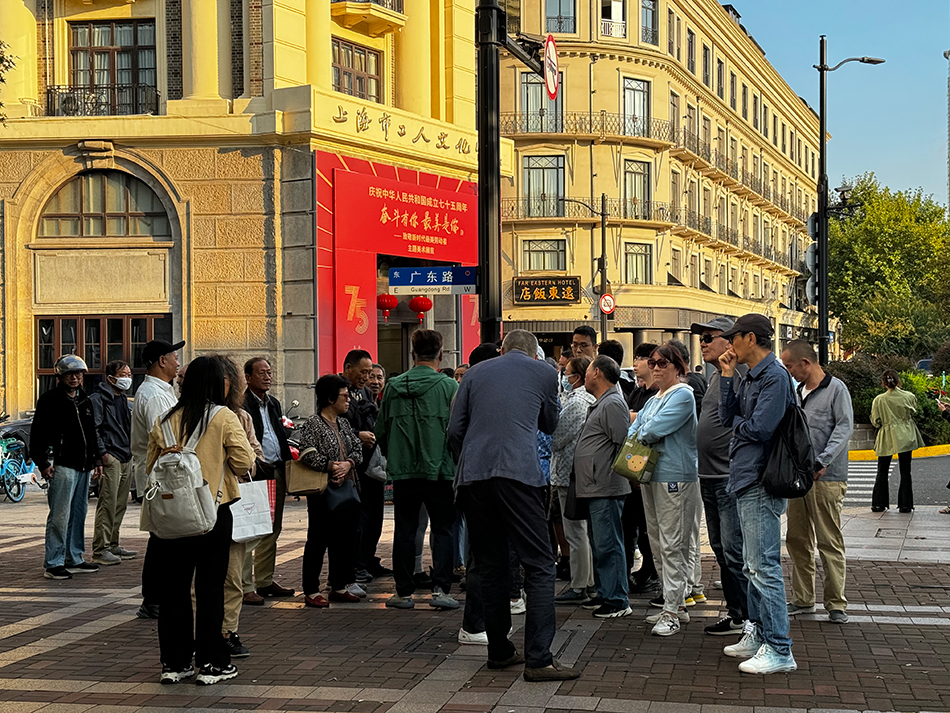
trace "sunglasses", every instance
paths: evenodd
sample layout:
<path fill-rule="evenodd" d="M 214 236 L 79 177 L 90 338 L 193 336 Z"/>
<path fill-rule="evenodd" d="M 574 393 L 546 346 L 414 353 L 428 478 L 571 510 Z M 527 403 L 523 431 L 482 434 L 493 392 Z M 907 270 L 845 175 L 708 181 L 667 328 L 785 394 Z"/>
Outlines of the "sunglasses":
<path fill-rule="evenodd" d="M 666 359 L 661 357 L 661 358 L 655 360 L 651 358 L 646 361 L 650 369 L 658 367 L 662 369 L 666 368 L 671 363 Z"/>
<path fill-rule="evenodd" d="M 703 344 L 709 344 L 713 342 L 719 335 L 715 336 L 709 334 L 705 334 L 700 337 L 700 342 Z"/>

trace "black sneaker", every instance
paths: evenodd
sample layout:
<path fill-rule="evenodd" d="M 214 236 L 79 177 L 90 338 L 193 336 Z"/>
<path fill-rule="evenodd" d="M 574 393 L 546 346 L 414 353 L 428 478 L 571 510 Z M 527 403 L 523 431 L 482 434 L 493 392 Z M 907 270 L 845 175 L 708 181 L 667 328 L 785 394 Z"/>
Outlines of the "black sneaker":
<path fill-rule="evenodd" d="M 147 604 L 143 603 L 135 614 L 138 619 L 159 619 L 159 605 L 153 604 Z"/>
<path fill-rule="evenodd" d="M 393 575 L 393 570 L 384 566 L 380 564 L 376 566 L 369 569 L 369 573 L 374 577 L 387 577 Z"/>
<path fill-rule="evenodd" d="M 194 668 L 190 665 L 182 669 L 175 669 L 167 665 L 163 667 L 159 683 L 168 685 L 172 684 L 176 684 L 195 675 Z"/>
<path fill-rule="evenodd" d="M 629 590 L 629 594 L 653 594 L 659 586 L 659 581 L 657 577 L 650 577 L 640 580 L 635 577 L 631 579 Z"/>
<path fill-rule="evenodd" d="M 72 575 L 68 569 L 64 566 L 61 565 L 56 567 L 50 568 L 45 570 L 45 577 L 49 579 L 58 580 L 67 580 L 72 578 Z"/>
<path fill-rule="evenodd" d="M 654 607 L 660 608 L 664 608 L 664 598 L 661 594 L 660 596 L 654 598 L 654 599 L 650 600 L 649 604 Z"/>
<path fill-rule="evenodd" d="M 89 563 L 83 561 L 75 565 L 70 565 L 66 566 L 66 570 L 70 573 L 74 574 L 81 573 L 91 573 L 98 572 L 99 568 L 97 565 Z"/>
<path fill-rule="evenodd" d="M 599 596 L 594 596 L 585 603 L 581 605 L 583 609 L 590 610 L 595 610 L 599 608 L 605 604 L 605 600 Z"/>
<path fill-rule="evenodd" d="M 714 624 L 709 625 L 704 628 L 704 632 L 708 635 L 718 636 L 737 635 L 742 635 L 743 631 L 743 622 L 735 620 L 728 616 L 721 619 Z"/>
<path fill-rule="evenodd" d="M 429 573 L 421 572 L 413 575 L 413 583 L 417 589 L 431 589 L 433 585 L 433 581 Z"/>
<path fill-rule="evenodd" d="M 250 656 L 250 651 L 247 647 L 243 645 L 238 635 L 234 632 L 230 632 L 228 642 L 228 647 L 232 658 L 246 658 Z"/>
<path fill-rule="evenodd" d="M 356 570 L 355 579 L 356 583 L 362 584 L 366 584 L 372 582 L 374 578 L 374 576 L 364 569 Z"/>
<path fill-rule="evenodd" d="M 206 664 L 201 667 L 196 680 L 197 685 L 213 685 L 217 683 L 235 678 L 238 674 L 237 668 L 232 664 L 222 667 L 217 667 L 210 664 Z"/>
<path fill-rule="evenodd" d="M 605 602 L 592 613 L 594 617 L 603 619 L 612 618 L 620 618 L 632 615 L 632 609 L 628 606 L 624 607 L 620 607 L 610 603 Z"/>

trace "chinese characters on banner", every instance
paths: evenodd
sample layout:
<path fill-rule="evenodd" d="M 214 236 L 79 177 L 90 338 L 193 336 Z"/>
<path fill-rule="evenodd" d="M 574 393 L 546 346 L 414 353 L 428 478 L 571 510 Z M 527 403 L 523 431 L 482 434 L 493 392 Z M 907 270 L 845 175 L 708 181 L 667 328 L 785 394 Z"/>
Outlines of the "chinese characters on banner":
<path fill-rule="evenodd" d="M 580 302 L 580 277 L 572 276 L 565 277 L 525 277 L 515 278 L 513 282 L 513 300 L 515 305 L 555 305 L 576 304 Z"/>

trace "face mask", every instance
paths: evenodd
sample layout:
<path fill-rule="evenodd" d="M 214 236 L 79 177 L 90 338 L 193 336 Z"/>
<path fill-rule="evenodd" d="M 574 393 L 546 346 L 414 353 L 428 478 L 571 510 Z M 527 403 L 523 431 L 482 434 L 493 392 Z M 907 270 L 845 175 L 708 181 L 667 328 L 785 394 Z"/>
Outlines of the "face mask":
<path fill-rule="evenodd" d="M 132 384 L 132 377 L 120 377 L 116 379 L 116 388 L 122 391 L 127 391 L 131 388 Z"/>
<path fill-rule="evenodd" d="M 562 390 L 567 393 L 571 392 L 573 389 L 573 385 L 571 384 L 570 377 L 566 375 L 562 375 L 561 380 Z"/>

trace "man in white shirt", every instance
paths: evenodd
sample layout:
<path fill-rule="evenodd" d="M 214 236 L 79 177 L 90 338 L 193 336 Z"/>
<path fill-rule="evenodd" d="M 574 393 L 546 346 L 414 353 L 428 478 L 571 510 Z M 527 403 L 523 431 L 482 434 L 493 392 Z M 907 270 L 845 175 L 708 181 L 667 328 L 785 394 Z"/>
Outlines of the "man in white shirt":
<path fill-rule="evenodd" d="M 145 345 L 142 356 L 147 369 L 145 379 L 136 392 L 132 411 L 131 446 L 134 479 L 136 494 L 140 497 L 144 495 L 147 478 L 146 468 L 147 450 L 150 431 L 158 418 L 178 402 L 173 383 L 180 365 L 178 352 L 185 345 L 184 341 L 174 344 L 161 340 L 152 340 Z M 154 549 L 148 546 L 143 564 L 142 583 L 143 602 L 137 614 L 140 619 L 157 619 L 159 614 L 157 601 L 158 587 L 155 578 L 162 576 L 155 569 L 154 563 L 149 554 Z"/>

